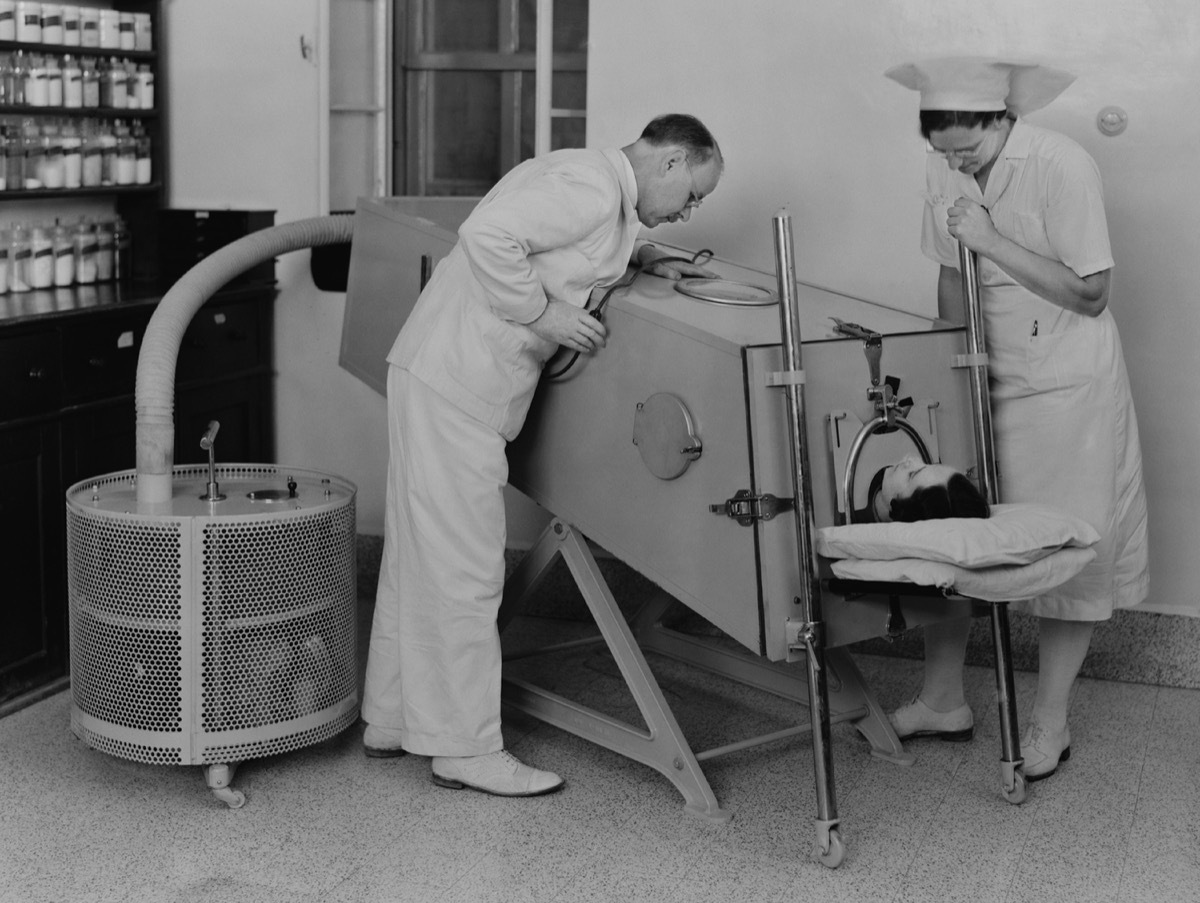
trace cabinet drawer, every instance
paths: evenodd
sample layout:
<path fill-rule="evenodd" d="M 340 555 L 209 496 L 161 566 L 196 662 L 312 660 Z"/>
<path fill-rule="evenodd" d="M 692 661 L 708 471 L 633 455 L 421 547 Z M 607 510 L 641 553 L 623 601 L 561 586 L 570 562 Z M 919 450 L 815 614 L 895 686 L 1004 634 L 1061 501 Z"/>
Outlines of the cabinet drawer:
<path fill-rule="evenodd" d="M 150 311 L 139 312 L 69 325 L 63 330 L 63 396 L 69 401 L 134 393 L 138 358 Z"/>
<path fill-rule="evenodd" d="M 60 371 L 58 338 L 56 333 L 49 332 L 0 338 L 0 421 L 52 411 L 58 407 L 60 395 Z"/>
<path fill-rule="evenodd" d="M 258 366 L 264 359 L 262 348 L 263 337 L 258 304 L 225 304 L 204 307 L 194 316 L 183 338 L 178 359 L 176 377 L 178 383 L 204 378 L 221 378 Z"/>

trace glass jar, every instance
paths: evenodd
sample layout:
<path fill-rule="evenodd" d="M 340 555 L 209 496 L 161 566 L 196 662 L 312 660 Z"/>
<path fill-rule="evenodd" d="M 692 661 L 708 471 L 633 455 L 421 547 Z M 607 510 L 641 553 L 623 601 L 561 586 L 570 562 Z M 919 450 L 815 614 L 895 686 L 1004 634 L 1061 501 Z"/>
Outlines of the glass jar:
<path fill-rule="evenodd" d="M 64 103 L 64 85 L 63 74 L 56 56 L 47 56 L 45 62 L 47 105 L 51 107 L 62 107 Z"/>
<path fill-rule="evenodd" d="M 118 217 L 113 223 L 114 247 L 114 271 L 115 279 L 122 284 L 128 284 L 132 281 L 133 267 L 131 234 L 122 219 Z"/>
<path fill-rule="evenodd" d="M 57 126 L 48 123 L 42 126 L 42 138 L 43 156 L 40 182 L 45 189 L 59 189 L 64 187 L 65 173 L 65 165 L 63 149 Z"/>
<path fill-rule="evenodd" d="M 36 225 L 30 231 L 30 255 L 31 263 L 28 282 L 32 289 L 42 289 L 51 288 L 54 283 L 54 259 L 52 231 L 41 225 Z"/>
<path fill-rule="evenodd" d="M 98 27 L 99 33 L 99 47 L 106 49 L 120 49 L 120 13 L 114 10 L 106 9 L 100 9 Z"/>
<path fill-rule="evenodd" d="M 63 126 L 61 132 L 61 142 L 63 150 L 63 188 L 82 188 L 82 141 L 74 124 L 68 121 Z"/>
<path fill-rule="evenodd" d="M 62 44 L 64 36 L 63 32 L 62 5 L 55 3 L 41 3 L 41 41 L 45 44 Z"/>
<path fill-rule="evenodd" d="M 41 3 L 24 0 L 18 0 L 16 7 L 16 39 L 22 43 L 42 43 L 41 14 Z"/>
<path fill-rule="evenodd" d="M 96 62 L 89 58 L 84 58 L 81 64 L 82 94 L 82 107 L 87 108 L 100 108 L 100 73 L 96 66 Z"/>
<path fill-rule="evenodd" d="M 102 175 L 103 155 L 99 135 L 93 123 L 89 121 L 85 124 L 82 136 L 81 165 L 81 177 L 83 187 L 97 187 L 102 185 Z"/>
<path fill-rule="evenodd" d="M 90 221 L 83 220 L 75 228 L 73 232 L 74 245 L 75 273 L 75 280 L 77 284 L 89 285 L 95 283 L 97 279 L 96 255 L 97 251 L 95 231 Z"/>
<path fill-rule="evenodd" d="M 62 63 L 63 101 L 63 106 L 70 109 L 83 108 L 83 72 L 78 60 L 69 54 L 64 56 Z"/>
<path fill-rule="evenodd" d="M 152 168 L 152 145 L 150 137 L 139 127 L 134 129 L 134 136 L 136 144 L 136 174 L 135 183 L 141 185 L 151 185 L 153 175 Z"/>
<path fill-rule="evenodd" d="M 24 188 L 24 170 L 25 160 L 22 131 L 14 127 L 6 130 L 7 135 L 5 143 L 5 186 L 7 190 L 19 190 Z"/>
<path fill-rule="evenodd" d="M 80 26 L 80 46 L 94 48 L 100 46 L 99 15 L 99 9 L 92 7 L 81 6 L 79 10 Z"/>
<path fill-rule="evenodd" d="M 28 59 L 28 66 L 25 72 L 25 101 L 29 106 L 43 107 L 48 105 L 48 84 L 44 58 L 39 54 L 31 54 Z"/>
<path fill-rule="evenodd" d="M 131 185 L 136 183 L 137 153 L 136 142 L 129 130 L 124 127 L 116 128 L 117 146 L 117 155 L 115 179 L 117 185 Z"/>
<path fill-rule="evenodd" d="M 9 290 L 14 293 L 26 292 L 32 290 L 29 281 L 31 265 L 31 252 L 28 230 L 23 226 L 17 223 L 11 231 L 9 262 Z"/>
<path fill-rule="evenodd" d="M 31 120 L 27 120 L 24 128 L 23 145 L 25 153 L 24 174 L 24 189 L 39 189 L 43 187 L 41 179 L 44 166 L 45 151 L 37 125 Z"/>
<path fill-rule="evenodd" d="M 16 41 L 16 0 L 0 0 L 0 41 Z"/>
<path fill-rule="evenodd" d="M 79 47 L 81 42 L 80 31 L 80 8 L 74 5 L 64 4 L 62 8 L 63 38 L 63 45 Z"/>
<path fill-rule="evenodd" d="M 114 277 L 115 239 L 113 222 L 103 222 L 98 224 L 95 231 L 96 241 L 96 281 L 101 282 L 111 281 Z"/>
<path fill-rule="evenodd" d="M 54 266 L 53 283 L 55 287 L 66 287 L 72 285 L 75 280 L 75 263 L 73 231 L 67 226 L 56 220 L 52 235 Z"/>

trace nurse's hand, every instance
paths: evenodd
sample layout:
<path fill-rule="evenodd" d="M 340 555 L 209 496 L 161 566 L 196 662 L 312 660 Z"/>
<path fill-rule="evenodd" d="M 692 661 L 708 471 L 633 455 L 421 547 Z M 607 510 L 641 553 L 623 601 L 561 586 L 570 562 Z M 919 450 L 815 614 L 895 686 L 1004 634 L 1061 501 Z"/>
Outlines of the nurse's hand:
<path fill-rule="evenodd" d="M 605 344 L 607 330 L 601 322 L 586 311 L 570 303 L 558 300 L 550 300 L 541 316 L 527 325 L 537 336 L 579 352 L 591 352 Z"/>
<path fill-rule="evenodd" d="M 968 198 L 960 197 L 948 210 L 947 224 L 950 235 L 971 250 L 988 257 L 988 251 L 1000 237 L 986 207 Z"/>

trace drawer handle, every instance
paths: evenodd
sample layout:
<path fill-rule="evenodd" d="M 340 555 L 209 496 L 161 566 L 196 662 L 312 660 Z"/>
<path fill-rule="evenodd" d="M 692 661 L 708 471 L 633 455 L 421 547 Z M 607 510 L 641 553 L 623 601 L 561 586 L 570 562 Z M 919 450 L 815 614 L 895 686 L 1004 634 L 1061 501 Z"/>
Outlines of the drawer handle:
<path fill-rule="evenodd" d="M 29 378 L 32 380 L 41 380 L 45 379 L 46 375 L 44 368 L 40 367 L 33 367 L 29 372 Z"/>
<path fill-rule="evenodd" d="M 89 363 L 92 367 L 99 368 L 103 368 L 107 366 L 107 360 L 99 357 L 94 357 L 89 359 Z"/>

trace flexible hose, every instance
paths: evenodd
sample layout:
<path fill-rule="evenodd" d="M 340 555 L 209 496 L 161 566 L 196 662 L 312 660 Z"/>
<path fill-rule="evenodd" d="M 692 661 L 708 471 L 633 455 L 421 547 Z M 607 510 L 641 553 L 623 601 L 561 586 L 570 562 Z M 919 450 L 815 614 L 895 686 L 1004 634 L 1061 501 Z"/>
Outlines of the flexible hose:
<path fill-rule="evenodd" d="M 351 242 L 354 215 L 334 215 L 305 219 L 257 231 L 224 246 L 192 267 L 171 287 L 158 304 L 148 324 L 139 355 L 135 387 L 137 495 L 138 504 L 160 505 L 171 500 L 174 435 L 173 413 L 176 363 L 184 332 L 203 304 L 232 279 L 250 268 L 285 253 L 306 248 Z"/>

